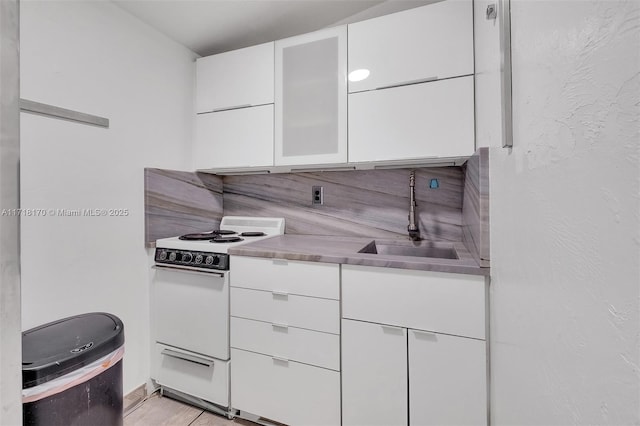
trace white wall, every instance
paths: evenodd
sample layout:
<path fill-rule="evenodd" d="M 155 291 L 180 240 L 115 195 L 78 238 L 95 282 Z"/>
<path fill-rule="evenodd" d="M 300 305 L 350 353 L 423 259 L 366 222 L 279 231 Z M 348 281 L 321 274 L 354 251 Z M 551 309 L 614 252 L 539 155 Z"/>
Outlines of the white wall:
<path fill-rule="evenodd" d="M 21 393 L 21 340 L 20 327 L 21 317 L 20 294 L 19 216 L 3 214 L 0 217 L 0 425 L 11 425 L 20 424 L 22 416 Z M 19 5 L 17 0 L 2 0 L 0 6 L 0 210 L 9 210 L 19 208 L 19 184 L 18 180 L 20 131 L 19 126 L 19 22 L 18 15 Z"/>
<path fill-rule="evenodd" d="M 491 149 L 491 272 L 492 416 L 496 425 L 640 424 L 640 140 L 639 136 L 640 52 L 640 1 L 533 1 L 513 0 L 512 4 L 514 127 L 514 150 Z"/>
<path fill-rule="evenodd" d="M 144 166 L 180 169 L 190 169 L 189 154 L 193 112 L 194 60 L 196 55 L 145 25 L 110 2 L 48 1 L 21 1 L 21 85 L 23 98 L 110 118 L 110 129 L 105 129 L 22 113 L 21 203 L 23 208 L 58 209 L 105 208 L 130 210 L 127 217 L 22 217 L 23 329 L 66 316 L 91 311 L 106 311 L 118 315 L 125 323 L 126 351 L 124 366 L 124 393 L 146 382 L 149 376 L 149 310 L 148 306 L 149 254 L 144 247 L 144 225 L 143 170 Z"/>

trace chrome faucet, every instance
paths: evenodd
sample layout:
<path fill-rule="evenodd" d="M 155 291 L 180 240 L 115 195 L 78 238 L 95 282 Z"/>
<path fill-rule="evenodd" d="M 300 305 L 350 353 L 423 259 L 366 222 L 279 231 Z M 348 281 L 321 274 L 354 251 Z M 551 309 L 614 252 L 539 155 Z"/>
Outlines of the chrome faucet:
<path fill-rule="evenodd" d="M 415 171 L 411 171 L 409 180 L 410 182 L 410 204 L 409 213 L 408 220 L 409 218 L 408 232 L 409 238 L 414 241 L 418 241 L 421 240 L 420 233 L 418 226 L 416 222 L 416 207 L 417 205 L 415 199 Z"/>

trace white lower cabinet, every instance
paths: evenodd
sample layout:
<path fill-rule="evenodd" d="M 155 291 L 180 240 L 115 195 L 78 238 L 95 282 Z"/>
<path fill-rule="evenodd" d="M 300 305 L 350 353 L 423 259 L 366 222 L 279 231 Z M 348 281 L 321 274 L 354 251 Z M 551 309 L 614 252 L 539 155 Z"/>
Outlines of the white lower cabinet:
<path fill-rule="evenodd" d="M 342 323 L 341 340 L 343 426 L 383 425 L 484 425 L 488 424 L 487 409 L 487 366 L 485 332 L 485 301 L 486 281 L 484 277 L 477 276 L 349 265 L 342 265 Z"/>
<path fill-rule="evenodd" d="M 231 352 L 232 362 L 232 405 L 238 409 L 289 425 L 340 425 L 340 372 L 316 367 L 279 358 L 232 348 Z"/>
<path fill-rule="evenodd" d="M 231 317 L 231 347 L 244 349 L 253 352 L 267 354 L 273 354 L 278 357 L 294 361 L 340 371 L 340 335 L 321 332 L 275 323 L 268 323 L 261 321 Z"/>
<path fill-rule="evenodd" d="M 408 416 L 407 409 L 408 398 L 407 373 L 407 337 L 406 328 L 390 327 L 379 324 L 343 319 L 342 324 L 342 377 L 343 425 L 364 426 L 378 426 L 406 425 Z"/>
<path fill-rule="evenodd" d="M 339 334 L 340 320 L 340 310 L 339 301 L 309 297 L 232 287 L 231 292 L 231 307 L 230 311 L 232 317 L 247 318 L 262 321 L 271 324 L 277 324 L 302 328 L 330 333 Z"/>
<path fill-rule="evenodd" d="M 340 372 L 340 335 L 339 266 L 314 263 L 232 256 L 234 271 L 230 278 L 231 318 L 230 336 L 231 356 L 231 404 L 234 409 L 277 422 L 292 425 L 341 425 Z"/>
<path fill-rule="evenodd" d="M 379 324 L 343 319 L 342 324 L 342 386 L 343 426 L 440 425 L 486 425 L 486 370 L 485 341 Z"/>
<path fill-rule="evenodd" d="M 409 410 L 409 425 L 482 425 L 487 423 L 486 372 L 486 352 L 485 341 L 413 330 L 408 330 Z"/>

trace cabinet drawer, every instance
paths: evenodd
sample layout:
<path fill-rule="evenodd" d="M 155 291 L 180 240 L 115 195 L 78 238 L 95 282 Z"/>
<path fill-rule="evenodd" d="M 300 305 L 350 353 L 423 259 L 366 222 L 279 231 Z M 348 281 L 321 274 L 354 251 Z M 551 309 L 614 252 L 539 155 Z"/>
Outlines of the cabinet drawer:
<path fill-rule="evenodd" d="M 297 295 L 311 296 L 339 300 L 339 264 L 334 264 L 292 261 L 238 256 L 232 256 L 231 262 L 233 271 L 231 275 L 230 283 L 232 287 L 239 287 L 270 291 L 277 291 Z"/>
<path fill-rule="evenodd" d="M 327 426 L 340 424 L 340 372 L 306 365 L 290 361 L 283 361 L 266 356 L 232 348 L 232 394 L 231 399 L 233 408 L 261 416 L 290 425 L 318 425 Z"/>
<path fill-rule="evenodd" d="M 194 147 L 194 165 L 196 169 L 242 167 L 273 166 L 273 121 L 274 105 L 265 105 L 261 106 L 196 115 L 196 131 Z"/>
<path fill-rule="evenodd" d="M 485 339 L 485 278 L 479 276 L 383 268 L 343 265 L 342 274 L 342 314 L 344 318 L 361 320 L 481 339 Z"/>
<path fill-rule="evenodd" d="M 203 356 L 169 346 L 156 343 L 153 355 L 153 368 L 152 377 L 160 385 L 227 407 L 229 406 L 229 362 Z"/>
<path fill-rule="evenodd" d="M 335 300 L 323 299 L 293 295 L 283 295 L 266 291 L 237 288 L 231 288 L 231 316 L 239 317 L 301 328 L 335 334 L 339 334 L 340 326 L 340 317 L 339 302 Z"/>
<path fill-rule="evenodd" d="M 265 355 L 274 356 L 338 371 L 340 370 L 340 339 L 339 335 L 307 330 L 294 327 L 290 327 L 253 320 L 231 317 L 231 347 L 260 353 Z"/>
<path fill-rule="evenodd" d="M 349 95 L 349 162 L 392 160 L 433 157 L 452 157 L 469 156 L 474 153 L 474 85 L 472 76 L 443 80 L 382 90 L 358 93 Z"/>

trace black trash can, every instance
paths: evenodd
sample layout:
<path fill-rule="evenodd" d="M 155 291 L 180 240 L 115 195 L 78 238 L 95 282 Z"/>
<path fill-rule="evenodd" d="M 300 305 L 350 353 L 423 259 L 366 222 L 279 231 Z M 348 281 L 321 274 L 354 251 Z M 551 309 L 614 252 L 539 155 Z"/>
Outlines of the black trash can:
<path fill-rule="evenodd" d="M 23 425 L 80 426 L 123 425 L 122 359 L 124 352 L 124 329 L 122 321 L 116 316 L 106 313 L 89 313 L 59 320 L 22 332 Z"/>

